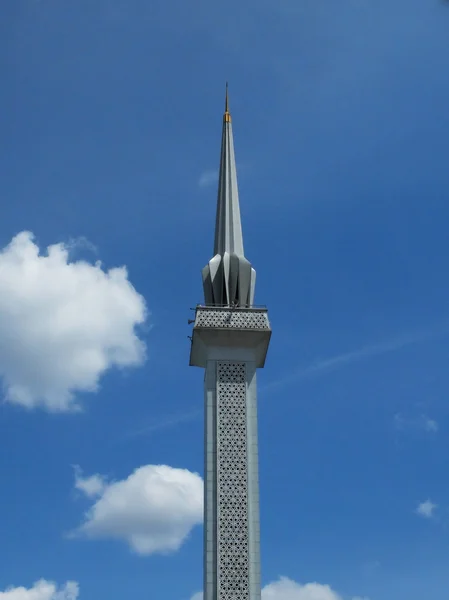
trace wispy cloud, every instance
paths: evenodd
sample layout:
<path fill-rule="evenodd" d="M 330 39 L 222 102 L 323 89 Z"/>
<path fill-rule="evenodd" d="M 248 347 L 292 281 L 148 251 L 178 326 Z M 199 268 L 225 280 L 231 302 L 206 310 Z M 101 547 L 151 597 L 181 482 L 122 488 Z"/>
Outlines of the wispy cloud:
<path fill-rule="evenodd" d="M 279 379 L 265 385 L 263 389 L 267 391 L 280 387 L 292 382 L 326 373 L 368 358 L 381 355 L 399 350 L 405 347 L 429 340 L 449 333 L 449 323 L 446 319 L 444 322 L 436 326 L 391 338 L 383 342 L 362 347 L 356 350 L 341 354 L 321 360 L 299 369 Z"/>
<path fill-rule="evenodd" d="M 424 427 L 427 432 L 432 432 L 436 433 L 438 431 L 439 427 L 438 423 L 435 420 L 425 417 Z"/>
<path fill-rule="evenodd" d="M 148 436 L 156 432 L 163 430 L 170 429 L 184 423 L 199 419 L 202 415 L 202 411 L 198 409 L 187 412 L 180 413 L 164 416 L 149 422 L 148 424 L 127 432 L 124 437 L 128 439 L 143 436 Z"/>
<path fill-rule="evenodd" d="M 105 478 L 97 474 L 88 477 L 84 477 L 82 470 L 78 465 L 74 465 L 75 481 L 75 489 L 84 493 L 87 497 L 92 498 L 97 496 L 101 494 L 104 490 L 107 484 Z"/>
<path fill-rule="evenodd" d="M 429 499 L 424 502 L 419 504 L 415 511 L 419 516 L 429 519 L 433 517 L 436 509 L 438 508 L 438 505 L 434 503 Z"/>
<path fill-rule="evenodd" d="M 198 183 L 199 187 L 203 188 L 208 187 L 218 182 L 218 171 L 219 170 L 215 169 L 213 170 L 208 170 L 203 172 L 200 176 Z"/>
<path fill-rule="evenodd" d="M 368 576 L 372 575 L 378 571 L 381 567 L 381 562 L 378 560 L 373 560 L 365 562 L 362 566 L 362 570 L 363 574 Z"/>
<path fill-rule="evenodd" d="M 438 433 L 439 425 L 437 421 L 424 414 L 422 414 L 416 417 L 408 417 L 401 413 L 394 414 L 394 425 L 396 429 L 403 431 L 424 431 L 430 434 Z"/>
<path fill-rule="evenodd" d="M 98 248 L 89 240 L 84 236 L 77 236 L 79 237 L 70 238 L 68 242 L 65 245 L 72 259 L 75 254 L 82 251 L 86 251 L 94 255 L 98 255 Z"/>

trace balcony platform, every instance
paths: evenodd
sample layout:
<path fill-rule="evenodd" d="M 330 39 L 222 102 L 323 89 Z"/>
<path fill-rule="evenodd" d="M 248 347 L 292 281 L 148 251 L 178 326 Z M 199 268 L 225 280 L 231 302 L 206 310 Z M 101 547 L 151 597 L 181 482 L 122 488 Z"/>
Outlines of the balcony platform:
<path fill-rule="evenodd" d="M 190 365 L 205 368 L 208 360 L 222 360 L 228 356 L 230 360 L 237 359 L 236 353 L 240 354 L 243 360 L 248 359 L 254 360 L 257 368 L 263 368 L 271 335 L 271 328 L 266 307 L 223 307 L 198 305 L 195 310 L 195 315 L 190 356 Z"/>

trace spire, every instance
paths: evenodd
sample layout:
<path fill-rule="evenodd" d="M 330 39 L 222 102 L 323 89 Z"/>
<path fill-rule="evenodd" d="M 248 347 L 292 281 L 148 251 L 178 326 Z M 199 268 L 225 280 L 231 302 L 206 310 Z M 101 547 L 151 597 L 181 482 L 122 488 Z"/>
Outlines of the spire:
<path fill-rule="evenodd" d="M 223 117 L 223 122 L 218 192 L 215 234 L 214 254 L 228 252 L 244 256 L 237 178 L 231 116 L 229 110 L 228 86 L 226 84 L 225 111 Z"/>
<path fill-rule="evenodd" d="M 255 272 L 244 255 L 243 241 L 236 170 L 231 116 L 229 110 L 228 86 L 226 83 L 225 108 L 223 122 L 216 219 L 215 231 L 214 256 L 203 270 L 203 281 L 206 304 L 221 306 L 249 306 L 253 304 L 254 297 Z"/>
<path fill-rule="evenodd" d="M 223 118 L 224 122 L 231 122 L 231 116 L 229 110 L 229 105 L 228 88 L 228 84 L 226 81 L 226 85 L 225 104 L 225 111 L 224 116 Z"/>

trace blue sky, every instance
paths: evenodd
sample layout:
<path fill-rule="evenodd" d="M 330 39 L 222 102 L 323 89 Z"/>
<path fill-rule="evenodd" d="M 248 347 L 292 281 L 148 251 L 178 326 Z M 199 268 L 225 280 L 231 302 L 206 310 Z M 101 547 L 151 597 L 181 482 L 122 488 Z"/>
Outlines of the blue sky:
<path fill-rule="evenodd" d="M 0 600 L 190 599 L 202 586 L 201 478 L 203 465 L 202 372 L 188 366 L 191 307 L 202 300 L 201 269 L 211 258 L 224 84 L 229 79 L 246 254 L 258 271 L 256 302 L 268 305 L 274 334 L 266 367 L 259 377 L 260 460 L 264 600 L 385 600 L 447 598 L 449 591 L 448 391 L 449 315 L 448 165 L 449 147 L 449 7 L 441 0 L 341 0 L 251 0 L 221 4 L 200 0 L 4 0 L 0 9 L 0 131 L 0 372 L 4 388 L 0 420 Z M 156 508 L 154 490 L 168 501 Z"/>

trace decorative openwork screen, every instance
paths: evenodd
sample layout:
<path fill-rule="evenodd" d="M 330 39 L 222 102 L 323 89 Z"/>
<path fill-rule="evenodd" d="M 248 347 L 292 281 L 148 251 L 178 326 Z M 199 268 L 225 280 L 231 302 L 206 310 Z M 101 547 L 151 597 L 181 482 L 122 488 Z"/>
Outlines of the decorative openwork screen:
<path fill-rule="evenodd" d="M 218 596 L 219 600 L 249 600 L 248 530 L 248 492 L 246 410 L 246 382 L 245 363 L 237 362 L 217 362 L 217 488 L 218 514 L 217 524 Z"/>
<path fill-rule="evenodd" d="M 217 309 L 208 309 L 198 308 L 196 316 L 195 327 L 227 328 L 246 329 L 260 330 L 261 329 L 271 329 L 266 311 L 243 310 Z"/>

